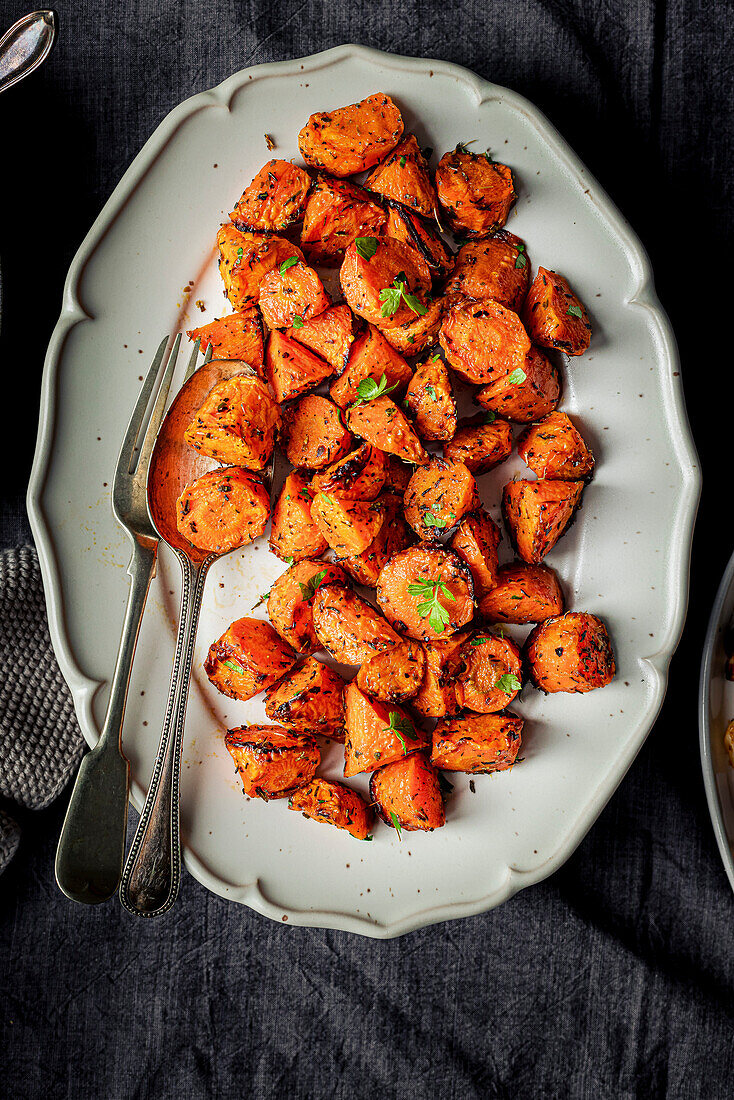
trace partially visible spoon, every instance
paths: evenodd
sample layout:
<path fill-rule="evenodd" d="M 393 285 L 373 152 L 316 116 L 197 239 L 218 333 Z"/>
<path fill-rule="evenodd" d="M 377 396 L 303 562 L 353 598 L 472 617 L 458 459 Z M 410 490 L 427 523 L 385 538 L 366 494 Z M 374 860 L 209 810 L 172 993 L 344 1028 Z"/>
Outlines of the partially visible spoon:
<path fill-rule="evenodd" d="M 4 91 L 35 71 L 48 56 L 55 42 L 58 23 L 56 13 L 52 10 L 41 10 L 27 15 L 16 22 L 0 39 L 0 92 Z"/>

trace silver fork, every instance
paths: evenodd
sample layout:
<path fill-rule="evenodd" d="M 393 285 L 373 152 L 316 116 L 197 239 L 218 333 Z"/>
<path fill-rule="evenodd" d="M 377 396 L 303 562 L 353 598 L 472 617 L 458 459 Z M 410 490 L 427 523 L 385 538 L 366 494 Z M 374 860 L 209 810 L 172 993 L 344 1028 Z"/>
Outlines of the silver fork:
<path fill-rule="evenodd" d="M 65 817 L 56 855 L 55 872 L 58 886 L 72 900 L 89 905 L 105 901 L 115 893 L 120 880 L 124 858 L 129 786 L 129 764 L 122 750 L 121 734 L 132 664 L 149 587 L 155 572 L 159 537 L 149 517 L 146 488 L 149 462 L 162 420 L 182 339 L 179 333 L 167 358 L 165 354 L 170 337 L 163 338 L 144 382 L 121 448 L 113 481 L 112 502 L 114 515 L 129 537 L 133 548 L 128 568 L 131 581 L 119 648 L 103 725 L 97 746 L 83 758 Z M 200 347 L 197 339 L 187 367 L 187 378 L 195 368 Z M 156 399 L 146 427 L 148 405 L 159 381 Z"/>

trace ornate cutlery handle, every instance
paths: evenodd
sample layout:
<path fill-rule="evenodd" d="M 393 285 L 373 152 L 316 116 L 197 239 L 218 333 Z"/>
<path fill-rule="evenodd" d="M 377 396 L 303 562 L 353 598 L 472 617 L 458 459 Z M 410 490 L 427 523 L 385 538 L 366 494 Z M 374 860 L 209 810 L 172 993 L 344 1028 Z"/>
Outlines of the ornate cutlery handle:
<path fill-rule="evenodd" d="M 171 908 L 178 894 L 181 870 L 179 795 L 181 752 L 192 662 L 205 579 L 212 558 L 195 565 L 182 554 L 177 552 L 182 567 L 183 581 L 179 625 L 167 709 L 151 782 L 134 839 L 123 872 L 120 888 L 120 901 L 131 914 L 147 917 L 161 916 Z"/>

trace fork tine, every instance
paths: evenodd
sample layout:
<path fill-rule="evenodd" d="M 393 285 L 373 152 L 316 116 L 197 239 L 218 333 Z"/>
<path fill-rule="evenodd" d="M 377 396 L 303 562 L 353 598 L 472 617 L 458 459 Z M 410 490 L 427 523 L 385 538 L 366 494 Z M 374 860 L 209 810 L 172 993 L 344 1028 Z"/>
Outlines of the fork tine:
<path fill-rule="evenodd" d="M 166 347 L 170 338 L 166 335 L 160 343 L 142 387 L 134 410 L 131 416 L 119 455 L 117 469 L 129 471 L 135 451 L 136 443 L 141 430 L 146 410 L 148 406 L 152 392 L 158 379 Z"/>
<path fill-rule="evenodd" d="M 200 348 L 201 339 L 199 336 L 195 342 L 188 364 L 184 373 L 183 384 L 187 382 L 196 370 L 197 361 Z"/>
<path fill-rule="evenodd" d="M 213 345 L 210 343 L 207 348 L 204 359 L 204 364 L 209 363 L 213 357 Z"/>
<path fill-rule="evenodd" d="M 168 396 L 181 342 L 180 332 L 175 339 L 158 392 L 153 410 L 146 431 L 145 436 L 139 450 L 137 469 L 143 471 L 146 467 L 153 449 L 154 444 L 164 416 Z"/>

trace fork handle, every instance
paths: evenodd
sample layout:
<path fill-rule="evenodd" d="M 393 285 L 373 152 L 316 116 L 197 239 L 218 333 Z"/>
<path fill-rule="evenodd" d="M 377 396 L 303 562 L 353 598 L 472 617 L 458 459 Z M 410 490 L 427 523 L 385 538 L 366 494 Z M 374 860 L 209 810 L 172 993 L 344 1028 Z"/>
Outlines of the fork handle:
<path fill-rule="evenodd" d="M 163 915 L 173 906 L 179 889 L 181 872 L 180 822 L 179 795 L 181 752 L 192 662 L 205 579 L 212 558 L 193 564 L 183 554 L 177 553 L 182 567 L 183 578 L 179 624 L 166 714 L 150 785 L 132 845 L 124 869 L 120 886 L 120 902 L 133 915 L 151 917 Z"/>

